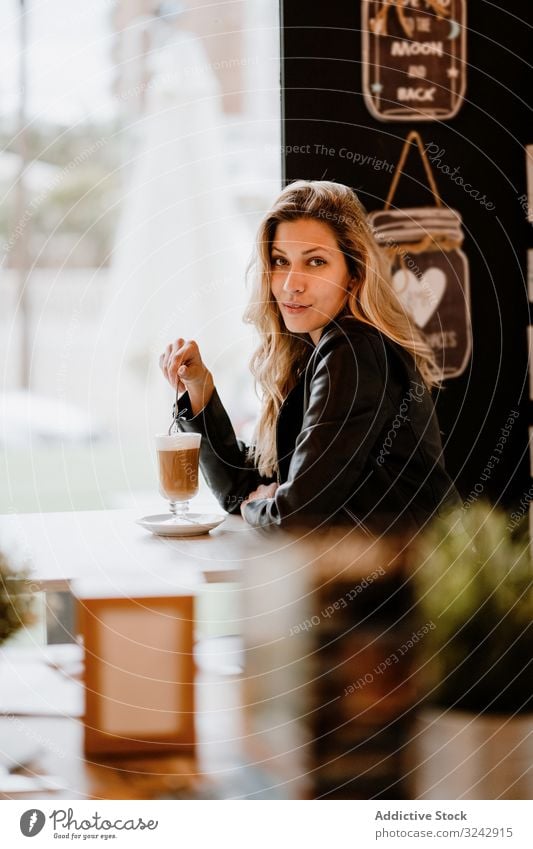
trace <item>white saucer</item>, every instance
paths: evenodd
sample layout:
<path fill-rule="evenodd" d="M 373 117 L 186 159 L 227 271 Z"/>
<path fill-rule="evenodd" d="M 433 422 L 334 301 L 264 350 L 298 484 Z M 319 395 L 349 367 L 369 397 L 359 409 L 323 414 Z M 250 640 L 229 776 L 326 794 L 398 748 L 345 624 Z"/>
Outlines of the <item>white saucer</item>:
<path fill-rule="evenodd" d="M 176 519 L 169 513 L 143 517 L 135 522 L 156 535 L 177 537 L 194 536 L 202 535 L 217 527 L 225 521 L 226 515 L 218 514 L 187 513 L 188 519 Z"/>

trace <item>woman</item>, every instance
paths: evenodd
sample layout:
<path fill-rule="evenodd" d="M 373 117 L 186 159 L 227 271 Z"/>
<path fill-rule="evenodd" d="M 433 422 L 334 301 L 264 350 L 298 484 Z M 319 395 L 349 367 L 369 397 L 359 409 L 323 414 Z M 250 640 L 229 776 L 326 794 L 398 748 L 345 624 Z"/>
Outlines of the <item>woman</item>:
<path fill-rule="evenodd" d="M 255 271 L 254 290 L 244 318 L 256 326 L 261 340 L 250 367 L 262 392 L 263 407 L 251 448 L 238 441 L 195 342 L 178 339 L 160 357 L 161 370 L 179 394 L 180 429 L 202 433 L 201 468 L 209 485 L 226 511 L 240 513 L 252 527 L 307 525 L 319 526 L 331 522 L 348 522 L 373 533 L 423 526 L 436 512 L 459 501 L 457 492 L 444 467 L 439 429 L 429 390 L 438 383 L 437 369 L 430 350 L 401 307 L 368 224 L 365 211 L 350 188 L 330 181 L 297 181 L 287 185 L 259 226 L 255 256 L 249 271 Z"/>

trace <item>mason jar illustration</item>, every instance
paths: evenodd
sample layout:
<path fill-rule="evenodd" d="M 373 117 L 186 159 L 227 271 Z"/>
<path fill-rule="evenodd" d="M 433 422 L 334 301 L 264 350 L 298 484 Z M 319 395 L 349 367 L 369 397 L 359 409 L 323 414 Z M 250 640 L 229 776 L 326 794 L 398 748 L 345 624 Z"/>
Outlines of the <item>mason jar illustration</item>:
<path fill-rule="evenodd" d="M 369 214 L 369 221 L 377 241 L 387 255 L 391 271 L 393 288 L 406 311 L 420 330 L 433 351 L 444 378 L 452 378 L 461 375 L 469 362 L 472 346 L 469 273 L 468 260 L 461 247 L 464 239 L 461 215 L 455 210 L 441 206 L 397 209 L 387 209 Z"/>

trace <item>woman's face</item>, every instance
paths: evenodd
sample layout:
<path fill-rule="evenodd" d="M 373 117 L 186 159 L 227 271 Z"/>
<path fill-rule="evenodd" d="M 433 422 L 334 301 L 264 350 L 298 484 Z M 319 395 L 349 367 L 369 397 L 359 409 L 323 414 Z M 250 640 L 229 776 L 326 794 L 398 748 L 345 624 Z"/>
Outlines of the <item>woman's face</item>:
<path fill-rule="evenodd" d="M 320 338 L 324 326 L 336 317 L 346 302 L 350 276 L 344 255 L 339 249 L 333 230 L 324 222 L 314 219 L 300 219 L 290 222 L 283 222 L 277 225 L 271 250 L 272 294 L 278 304 L 287 330 L 296 333 L 308 333 L 316 346 Z"/>

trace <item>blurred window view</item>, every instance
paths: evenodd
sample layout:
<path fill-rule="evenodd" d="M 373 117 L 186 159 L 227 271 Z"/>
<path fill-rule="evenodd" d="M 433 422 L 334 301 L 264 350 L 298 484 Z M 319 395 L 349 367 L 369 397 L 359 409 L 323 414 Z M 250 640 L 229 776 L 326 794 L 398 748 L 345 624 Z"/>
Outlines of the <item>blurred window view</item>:
<path fill-rule="evenodd" d="M 2 478 L 0 513 L 136 506 L 157 496 L 152 436 L 167 429 L 174 395 L 159 371 L 159 356 L 168 343 L 180 337 L 196 339 L 238 431 L 250 436 L 258 408 L 248 362 L 256 340 L 241 318 L 248 298 L 245 276 L 257 225 L 281 186 L 278 4 L 274 0 L 156 3 L 145 0 L 98 0 L 82 5 L 63 0 L 4 0 L 0 14 L 0 194 L 0 365 L 0 474 Z"/>

